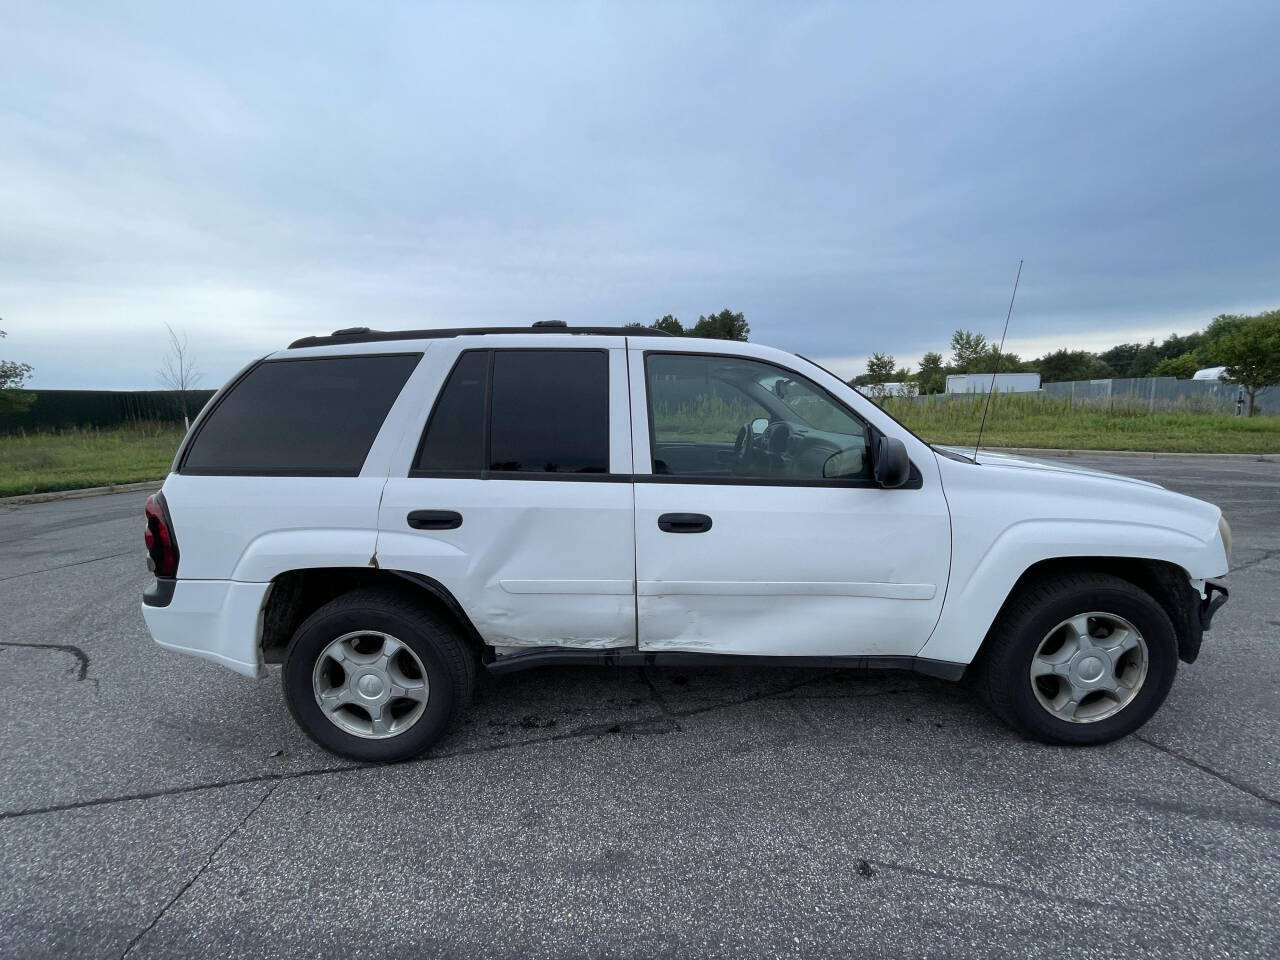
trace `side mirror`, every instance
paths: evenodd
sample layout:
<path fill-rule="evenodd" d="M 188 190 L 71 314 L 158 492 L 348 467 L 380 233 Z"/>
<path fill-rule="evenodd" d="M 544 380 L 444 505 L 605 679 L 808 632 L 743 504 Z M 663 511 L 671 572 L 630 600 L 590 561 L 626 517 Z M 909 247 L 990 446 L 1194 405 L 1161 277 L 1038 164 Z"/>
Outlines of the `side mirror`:
<path fill-rule="evenodd" d="M 910 477 L 910 461 L 904 444 L 898 439 L 882 435 L 878 439 L 875 449 L 873 465 L 874 479 L 882 488 L 894 488 L 902 486 Z"/>
<path fill-rule="evenodd" d="M 762 435 L 768 427 L 770 421 L 766 418 L 761 417 L 751 420 L 751 430 L 753 435 L 758 436 Z"/>

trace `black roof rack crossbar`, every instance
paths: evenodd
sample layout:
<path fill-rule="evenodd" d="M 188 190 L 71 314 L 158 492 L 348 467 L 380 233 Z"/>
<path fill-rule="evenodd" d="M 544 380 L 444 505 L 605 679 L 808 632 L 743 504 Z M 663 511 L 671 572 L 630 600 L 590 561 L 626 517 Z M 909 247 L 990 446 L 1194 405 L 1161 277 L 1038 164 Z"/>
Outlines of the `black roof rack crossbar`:
<path fill-rule="evenodd" d="M 487 327 L 381 331 L 363 327 L 345 328 L 328 335 L 303 337 L 289 344 L 290 349 L 308 347 L 385 341 L 452 338 L 461 336 L 507 334 L 561 334 L 665 337 L 673 336 L 665 331 L 639 326 L 608 327 L 604 326 L 575 327 L 557 323 L 541 322 L 530 327 Z"/>

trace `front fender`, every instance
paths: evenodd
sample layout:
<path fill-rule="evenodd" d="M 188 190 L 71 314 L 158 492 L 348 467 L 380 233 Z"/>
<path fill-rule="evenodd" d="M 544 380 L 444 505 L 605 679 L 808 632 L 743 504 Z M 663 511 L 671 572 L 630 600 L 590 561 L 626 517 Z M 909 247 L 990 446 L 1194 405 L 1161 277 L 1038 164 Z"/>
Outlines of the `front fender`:
<path fill-rule="evenodd" d="M 1202 539 L 1186 531 L 1156 524 L 1111 520 L 1058 518 L 1012 522 L 981 549 L 972 563 L 955 562 L 941 614 L 935 629 L 917 656 L 946 661 L 971 662 L 1009 594 L 1022 575 L 1035 564 L 1048 560 L 1072 558 L 1103 558 L 1165 561 L 1183 569 L 1189 579 L 1200 580 L 1222 575 L 1227 570 L 1226 552 L 1219 538 Z"/>

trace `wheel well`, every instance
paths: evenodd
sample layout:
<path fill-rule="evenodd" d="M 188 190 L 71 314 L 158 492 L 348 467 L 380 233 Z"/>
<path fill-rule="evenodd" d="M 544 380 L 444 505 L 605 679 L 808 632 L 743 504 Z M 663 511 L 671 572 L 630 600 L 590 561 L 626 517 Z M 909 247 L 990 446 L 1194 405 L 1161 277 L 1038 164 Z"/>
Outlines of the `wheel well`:
<path fill-rule="evenodd" d="M 1011 600 L 1033 581 L 1051 580 L 1066 573 L 1095 572 L 1106 573 L 1127 581 L 1150 595 L 1165 611 L 1173 624 L 1178 641 L 1180 659 L 1189 663 L 1197 658 L 1203 630 L 1196 615 L 1198 599 L 1184 569 L 1170 562 L 1143 558 L 1085 557 L 1052 558 L 1037 562 L 1023 572 L 1009 593 L 992 625 L 998 622 Z"/>
<path fill-rule="evenodd" d="M 373 587 L 386 589 L 411 599 L 455 626 L 460 636 L 480 654 L 485 644 L 471 621 L 448 589 L 434 579 L 414 573 L 368 568 L 313 568 L 285 572 L 274 578 L 262 612 L 261 625 L 261 646 L 264 663 L 281 663 L 292 636 L 305 619 L 327 602 L 354 589 Z"/>

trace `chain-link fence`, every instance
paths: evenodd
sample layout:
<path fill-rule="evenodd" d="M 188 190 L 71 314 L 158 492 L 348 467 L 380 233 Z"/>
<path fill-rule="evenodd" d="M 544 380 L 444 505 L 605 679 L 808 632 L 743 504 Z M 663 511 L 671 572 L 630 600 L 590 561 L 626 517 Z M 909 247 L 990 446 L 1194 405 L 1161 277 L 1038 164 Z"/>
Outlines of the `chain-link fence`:
<path fill-rule="evenodd" d="M 1248 413 L 1248 396 L 1239 385 L 1218 380 L 1182 380 L 1171 377 L 1148 377 L 1144 378 L 1119 378 L 1051 383 L 1043 384 L 1042 389 L 1046 396 L 1070 398 L 1071 405 L 1114 408 L 1118 405 L 1137 408 L 1144 406 L 1149 412 L 1170 411 Z M 1254 408 L 1260 413 L 1280 413 L 1280 388 L 1273 388 L 1258 394 Z"/>
<path fill-rule="evenodd" d="M 1121 378 L 1045 383 L 1039 391 L 1020 392 L 1009 396 L 1053 398 L 1060 403 L 1065 399 L 1069 406 L 1127 412 L 1192 412 L 1242 414 L 1248 413 L 1248 396 L 1238 384 L 1214 380 L 1182 380 L 1171 377 L 1149 377 L 1145 378 Z M 1255 411 L 1260 414 L 1280 414 L 1280 385 L 1261 392 L 1255 399 Z M 937 393 L 912 398 L 917 402 L 933 404 L 960 401 L 971 402 L 976 393 Z"/>

